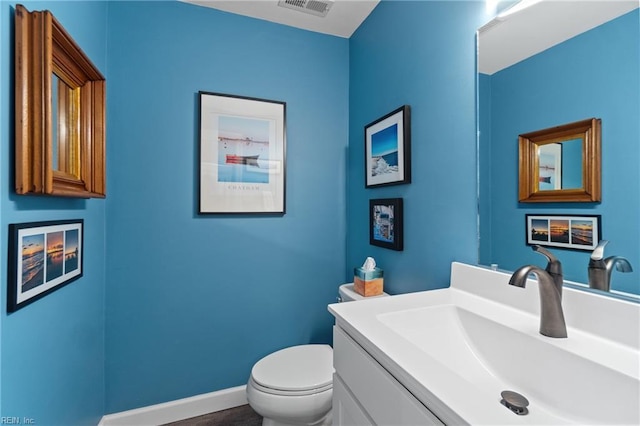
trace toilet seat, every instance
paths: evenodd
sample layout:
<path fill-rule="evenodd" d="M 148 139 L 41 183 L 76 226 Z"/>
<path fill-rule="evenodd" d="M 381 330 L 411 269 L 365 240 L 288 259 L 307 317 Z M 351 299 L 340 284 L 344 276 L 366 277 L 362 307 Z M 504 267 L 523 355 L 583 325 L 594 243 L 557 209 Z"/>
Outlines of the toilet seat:
<path fill-rule="evenodd" d="M 329 384 L 323 387 L 319 388 L 314 388 L 305 390 L 293 391 L 282 390 L 273 388 L 266 387 L 259 384 L 251 377 L 248 385 L 259 391 L 264 393 L 273 395 L 294 397 L 299 396 L 305 396 L 312 395 L 332 390 L 332 384 Z"/>
<path fill-rule="evenodd" d="M 250 382 L 256 389 L 266 393 L 277 395 L 294 396 L 310 395 L 332 389 L 333 369 L 333 349 L 328 345 L 301 345 L 282 349 L 267 356 L 256 363 L 251 372 Z"/>

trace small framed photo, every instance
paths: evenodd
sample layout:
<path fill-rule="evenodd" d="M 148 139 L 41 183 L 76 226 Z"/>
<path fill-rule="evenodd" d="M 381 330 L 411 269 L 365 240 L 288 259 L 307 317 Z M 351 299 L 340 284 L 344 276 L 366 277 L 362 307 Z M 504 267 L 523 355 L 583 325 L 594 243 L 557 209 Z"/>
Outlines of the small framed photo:
<path fill-rule="evenodd" d="M 405 105 L 365 126 L 365 188 L 410 183 L 411 181 L 411 156 L 410 152 L 411 142 L 410 109 L 409 105 Z"/>
<path fill-rule="evenodd" d="M 286 106 L 284 102 L 199 91 L 200 119 L 199 200 L 199 214 L 285 214 L 285 114 Z"/>
<path fill-rule="evenodd" d="M 83 219 L 72 220 L 52 221 L 15 224 L 9 224 L 9 234 L 7 312 L 13 312 L 80 278 L 83 274 Z"/>
<path fill-rule="evenodd" d="M 398 251 L 403 251 L 403 198 L 390 198 L 388 199 L 371 199 L 369 208 L 370 212 L 370 244 Z"/>
<path fill-rule="evenodd" d="M 577 250 L 591 251 L 595 249 L 602 238 L 601 221 L 601 215 L 540 215 L 526 214 L 526 241 L 527 245 L 537 245 Z"/>

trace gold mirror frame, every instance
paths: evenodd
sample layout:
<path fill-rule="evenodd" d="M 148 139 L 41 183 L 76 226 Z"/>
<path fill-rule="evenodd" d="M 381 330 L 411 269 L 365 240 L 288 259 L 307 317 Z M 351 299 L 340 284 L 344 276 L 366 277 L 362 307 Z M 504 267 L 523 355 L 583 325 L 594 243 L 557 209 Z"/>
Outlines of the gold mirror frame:
<path fill-rule="evenodd" d="M 519 135 L 519 202 L 601 202 L 601 120 L 594 118 L 589 119 Z M 539 191 L 539 171 L 538 148 L 543 145 L 575 139 L 582 139 L 582 188 L 547 190 Z"/>
<path fill-rule="evenodd" d="M 15 5 L 15 186 L 17 194 L 41 194 L 82 198 L 105 197 L 105 102 L 106 80 L 71 37 L 49 11 L 39 11 L 29 12 L 23 5 Z M 52 87 L 56 79 L 57 88 Z"/>

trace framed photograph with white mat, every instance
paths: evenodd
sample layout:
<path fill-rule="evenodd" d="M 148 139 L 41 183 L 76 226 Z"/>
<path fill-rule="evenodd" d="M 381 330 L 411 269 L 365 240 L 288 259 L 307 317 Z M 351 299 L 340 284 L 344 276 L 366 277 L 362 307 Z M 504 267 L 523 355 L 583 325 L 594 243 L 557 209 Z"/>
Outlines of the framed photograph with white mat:
<path fill-rule="evenodd" d="M 525 214 L 526 238 L 526 245 L 539 245 L 556 248 L 591 251 L 595 249 L 602 238 L 601 215 L 571 215 L 549 214 Z"/>
<path fill-rule="evenodd" d="M 199 214 L 284 214 L 286 209 L 285 200 L 285 120 L 286 102 L 200 91 L 199 96 L 200 113 L 199 162 Z"/>
<path fill-rule="evenodd" d="M 365 188 L 411 183 L 411 138 L 410 109 L 409 105 L 405 105 L 365 126 Z"/>
<path fill-rule="evenodd" d="M 76 220 L 65 220 L 10 224 L 9 229 L 7 312 L 12 313 L 83 276 L 83 219 Z"/>

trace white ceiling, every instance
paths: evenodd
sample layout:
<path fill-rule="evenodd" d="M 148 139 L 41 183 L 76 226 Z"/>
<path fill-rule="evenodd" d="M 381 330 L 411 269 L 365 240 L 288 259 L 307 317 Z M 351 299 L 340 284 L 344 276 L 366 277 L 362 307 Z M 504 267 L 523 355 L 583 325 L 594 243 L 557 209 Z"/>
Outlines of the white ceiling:
<path fill-rule="evenodd" d="M 478 70 L 483 73 L 492 74 L 577 35 L 639 7 L 640 0 L 543 0 L 525 9 L 502 18 L 496 18 L 481 28 L 479 32 L 480 55 L 478 61 Z M 320 17 L 285 8 L 278 6 L 278 0 L 180 0 L 185 2 L 321 33 L 349 38 L 378 4 L 379 0 L 334 0 L 326 17 Z"/>
<path fill-rule="evenodd" d="M 289 9 L 278 6 L 278 0 L 181 0 L 185 2 L 277 23 L 312 31 L 346 38 L 350 37 L 376 6 L 380 0 L 335 0 L 326 16 L 320 17 Z"/>
<path fill-rule="evenodd" d="M 496 18 L 479 30 L 479 47 L 478 72 L 492 74 L 577 35 L 600 25 L 639 7 L 639 0 L 612 0 L 552 1 L 546 0 L 503 18 Z"/>

